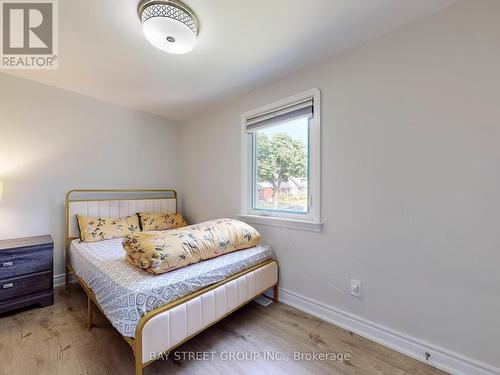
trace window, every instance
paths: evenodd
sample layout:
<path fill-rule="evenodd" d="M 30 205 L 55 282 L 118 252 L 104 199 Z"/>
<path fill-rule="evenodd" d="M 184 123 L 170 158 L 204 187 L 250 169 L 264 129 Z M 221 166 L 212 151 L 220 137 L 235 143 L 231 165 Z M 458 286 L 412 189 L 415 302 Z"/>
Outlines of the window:
<path fill-rule="evenodd" d="M 314 89 L 244 114 L 242 123 L 243 175 L 242 216 L 250 221 L 283 225 L 283 222 L 299 222 L 319 224 L 320 172 L 320 90 Z"/>

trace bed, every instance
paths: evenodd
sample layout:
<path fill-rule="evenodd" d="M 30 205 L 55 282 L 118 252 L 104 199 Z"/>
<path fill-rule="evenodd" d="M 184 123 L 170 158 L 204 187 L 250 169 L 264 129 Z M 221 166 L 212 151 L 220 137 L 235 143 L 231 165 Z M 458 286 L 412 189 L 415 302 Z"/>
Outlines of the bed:
<path fill-rule="evenodd" d="M 98 307 L 134 351 L 136 375 L 142 374 L 144 367 L 234 311 L 270 288 L 274 288 L 274 301 L 278 301 L 278 266 L 269 247 L 264 245 L 237 251 L 160 275 L 152 275 L 128 263 L 125 259 L 120 238 L 90 243 L 81 242 L 78 237 L 77 215 L 108 217 L 125 217 L 138 212 L 177 213 L 177 196 L 174 190 L 71 190 L 66 197 L 66 256 L 67 278 L 72 273 L 87 295 L 88 299 L 88 327 L 92 328 L 94 304 Z"/>

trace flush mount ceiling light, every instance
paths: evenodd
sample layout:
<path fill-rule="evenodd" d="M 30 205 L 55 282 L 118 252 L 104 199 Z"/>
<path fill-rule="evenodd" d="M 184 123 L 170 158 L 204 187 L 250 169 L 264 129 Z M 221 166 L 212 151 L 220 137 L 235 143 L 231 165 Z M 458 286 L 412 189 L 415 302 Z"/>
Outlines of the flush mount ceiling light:
<path fill-rule="evenodd" d="M 143 32 L 146 39 L 155 47 L 166 52 L 176 54 L 186 54 L 194 49 L 199 31 L 199 23 L 198 19 L 192 10 L 186 5 L 180 1 L 176 0 L 144 0 L 139 3 L 138 10 L 139 16 L 143 25 Z"/>

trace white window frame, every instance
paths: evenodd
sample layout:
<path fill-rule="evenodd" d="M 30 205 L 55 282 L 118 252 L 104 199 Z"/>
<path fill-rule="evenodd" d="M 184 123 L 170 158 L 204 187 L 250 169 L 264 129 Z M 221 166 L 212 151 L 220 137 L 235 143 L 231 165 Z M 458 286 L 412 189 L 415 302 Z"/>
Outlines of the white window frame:
<path fill-rule="evenodd" d="M 242 193 L 241 198 L 241 211 L 239 215 L 242 220 L 253 223 L 313 231 L 320 231 L 322 223 L 320 214 L 321 202 L 321 101 L 320 89 L 314 88 L 244 113 L 241 120 L 241 172 Z M 253 151 L 250 145 L 249 137 L 246 126 L 248 119 L 264 113 L 277 110 L 308 99 L 313 99 L 314 113 L 310 123 L 309 138 L 309 164 L 308 195 L 309 212 L 305 214 L 267 210 L 253 210 Z"/>

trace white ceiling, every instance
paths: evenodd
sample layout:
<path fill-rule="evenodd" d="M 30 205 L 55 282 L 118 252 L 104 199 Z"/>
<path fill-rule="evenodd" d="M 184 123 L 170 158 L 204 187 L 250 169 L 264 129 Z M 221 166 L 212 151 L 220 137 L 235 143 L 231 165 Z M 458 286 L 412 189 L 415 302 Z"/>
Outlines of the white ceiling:
<path fill-rule="evenodd" d="M 200 18 L 201 29 L 196 49 L 188 55 L 169 55 L 154 48 L 143 38 L 136 8 L 139 0 L 59 0 L 60 45 L 59 69 L 55 71 L 5 71 L 15 75 L 177 120 L 184 120 L 232 96 L 249 91 L 301 68 L 433 13 L 456 1 L 452 0 L 213 0 L 186 0 Z"/>

